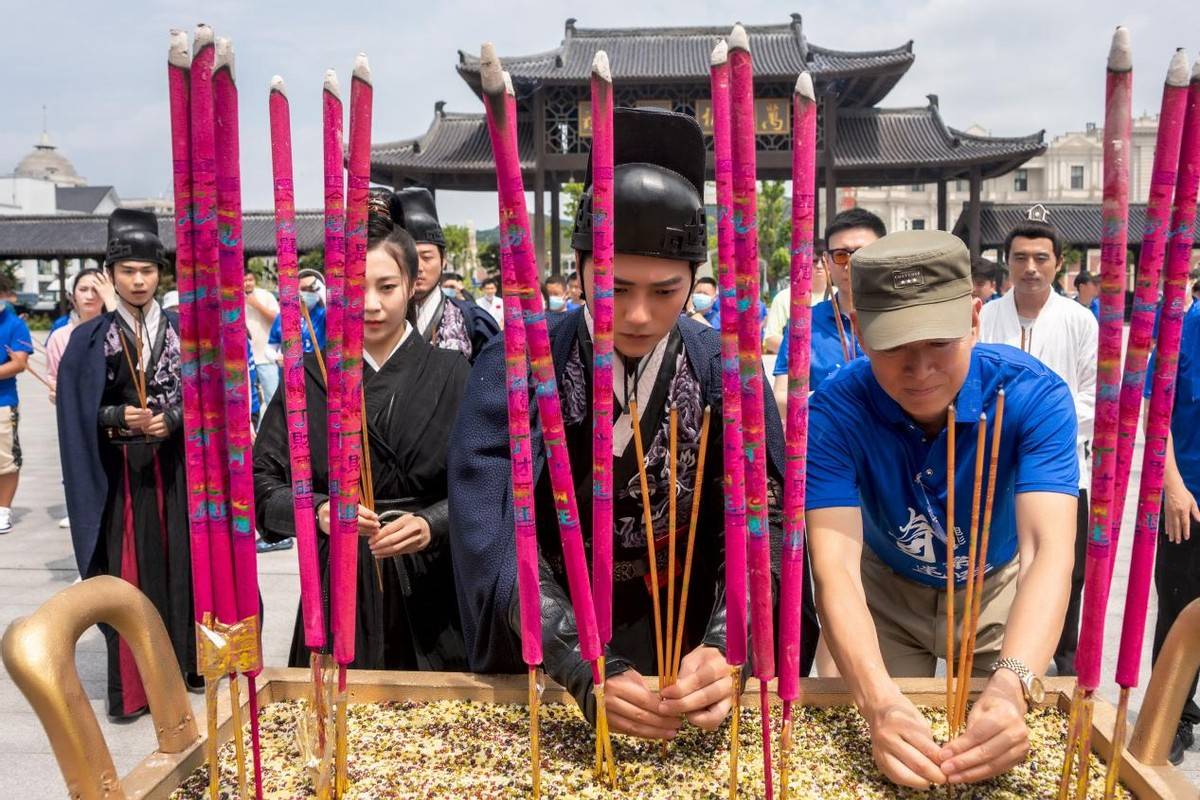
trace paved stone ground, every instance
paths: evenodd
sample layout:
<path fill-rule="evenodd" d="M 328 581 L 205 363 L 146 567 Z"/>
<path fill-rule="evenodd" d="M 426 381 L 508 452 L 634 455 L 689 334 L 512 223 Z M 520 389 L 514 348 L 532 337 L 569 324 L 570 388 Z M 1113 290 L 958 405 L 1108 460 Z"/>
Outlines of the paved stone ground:
<path fill-rule="evenodd" d="M 6 628 L 14 619 L 33 612 L 44 600 L 78 579 L 68 532 L 58 527 L 58 521 L 65 513 L 53 410 L 44 387 L 29 375 L 19 377 L 22 406 L 21 434 L 25 463 L 14 507 L 14 531 L 0 538 L 0 629 Z M 0 776 L 20 782 L 24 798 L 63 798 L 65 789 L 49 744 L 38 720 L 6 672 L 0 673 Z M 76 661 L 86 692 L 122 775 L 156 746 L 149 716 L 127 725 L 111 725 L 104 712 L 105 670 L 104 642 L 96 628 L 80 639 Z M 266 610 L 263 640 L 267 664 L 285 664 L 299 595 L 295 549 L 259 556 L 260 586 Z M 1113 675 L 1127 573 L 1127 557 L 1131 536 L 1122 542 L 1122 556 L 1115 574 L 1106 645 L 1105 677 Z M 1200 748 L 1188 754 L 1184 766 L 1191 778 L 1200 786 Z M 193 705 L 202 718 L 202 697 L 192 695 Z M 1147 641 L 1143 679 L 1149 674 L 1149 645 Z M 1115 689 L 1105 689 L 1102 694 L 1115 703 Z M 1141 692 L 1135 694 L 1130 708 L 1139 708 Z M 1131 485 L 1138 486 L 1137 475 L 1132 476 Z"/>

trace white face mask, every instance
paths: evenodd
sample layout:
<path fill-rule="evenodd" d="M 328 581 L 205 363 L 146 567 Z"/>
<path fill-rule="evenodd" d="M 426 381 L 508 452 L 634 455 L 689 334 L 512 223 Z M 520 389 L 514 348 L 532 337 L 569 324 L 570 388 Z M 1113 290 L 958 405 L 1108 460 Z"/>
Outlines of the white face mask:
<path fill-rule="evenodd" d="M 558 295 L 551 295 L 548 299 L 548 306 L 551 311 L 560 311 L 564 309 L 566 305 L 566 298 Z"/>
<path fill-rule="evenodd" d="M 691 298 L 693 308 L 698 312 L 702 313 L 707 311 L 713 306 L 714 298 L 709 295 L 701 293 L 694 293 Z"/>
<path fill-rule="evenodd" d="M 317 291 L 302 291 L 301 296 L 307 308 L 311 311 L 318 305 L 320 297 Z"/>

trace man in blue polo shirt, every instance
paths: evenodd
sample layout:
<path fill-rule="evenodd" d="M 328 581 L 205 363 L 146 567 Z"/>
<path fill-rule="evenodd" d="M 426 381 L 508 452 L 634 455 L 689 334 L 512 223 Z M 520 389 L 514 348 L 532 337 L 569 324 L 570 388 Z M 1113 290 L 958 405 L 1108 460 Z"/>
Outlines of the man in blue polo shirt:
<path fill-rule="evenodd" d="M 1168 632 L 1183 609 L 1192 601 L 1200 597 L 1200 429 L 1200 304 L 1193 304 L 1184 317 L 1176 383 L 1176 391 L 1167 448 L 1164 482 L 1163 512 L 1160 521 L 1161 538 L 1156 558 L 1155 581 L 1158 603 L 1152 656 L 1156 660 Z M 1200 723 L 1200 708 L 1195 699 L 1197 680 L 1194 676 L 1169 754 L 1170 763 L 1181 764 L 1185 751 L 1194 745 L 1194 726 Z M 1153 381 L 1147 379 L 1147 397 Z"/>
<path fill-rule="evenodd" d="M 12 529 L 11 506 L 18 484 L 22 458 L 18 435 L 19 405 L 16 375 L 25 370 L 28 357 L 32 350 L 31 336 L 28 328 L 15 309 L 16 296 L 11 280 L 0 275 L 0 377 L 0 534 L 8 533 Z"/>
<path fill-rule="evenodd" d="M 939 231 L 906 231 L 887 236 L 855 253 L 851 270 L 855 329 L 868 356 L 841 367 L 812 397 L 809 431 L 807 525 L 822 633 L 870 729 L 876 763 L 891 780 L 907 786 L 976 782 L 1006 771 L 1024 758 L 1029 746 L 1024 716 L 1042 692 L 1037 674 L 1049 663 L 1063 623 L 1072 566 L 1078 466 L 1075 450 L 1076 416 L 1067 384 L 1040 362 L 1010 346 L 977 344 L 981 302 L 971 296 L 970 258 L 960 239 Z M 991 421 L 1001 386 L 1006 398 L 975 660 L 975 675 L 991 677 L 968 717 L 965 733 L 943 746 L 934 741 L 929 724 L 893 682 L 899 676 L 933 676 L 938 657 L 944 657 L 945 615 L 947 409 L 956 408 L 956 581 L 965 585 L 977 430 L 982 413 Z M 960 621 L 964 591 L 955 597 Z"/>
<path fill-rule="evenodd" d="M 850 263 L 855 252 L 886 235 L 886 228 L 879 217 L 864 208 L 851 208 L 838 213 L 827 226 L 825 232 L 826 249 L 822 256 L 822 264 L 836 289 L 830 298 L 813 306 L 811 328 L 810 391 L 815 391 L 827 377 L 847 362 L 864 354 L 851 325 L 849 316 L 853 310 L 852 293 L 850 289 Z M 782 415 L 786 418 L 787 376 L 790 357 L 789 329 L 785 328 L 773 370 L 774 379 L 773 390 Z"/>

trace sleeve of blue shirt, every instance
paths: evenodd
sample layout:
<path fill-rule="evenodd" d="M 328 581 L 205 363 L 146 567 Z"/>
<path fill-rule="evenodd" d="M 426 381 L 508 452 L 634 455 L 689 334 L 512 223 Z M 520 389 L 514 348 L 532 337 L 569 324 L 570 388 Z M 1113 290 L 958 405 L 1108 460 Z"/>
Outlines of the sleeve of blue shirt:
<path fill-rule="evenodd" d="M 1016 494 L 1032 492 L 1052 492 L 1076 496 L 1078 492 L 1079 465 L 1076 450 L 1077 422 L 1073 402 L 1068 388 L 1063 380 L 1056 378 L 1046 391 L 1026 396 L 1025 408 L 1014 408 L 1020 419 L 1019 439 L 1017 445 L 1015 489 Z"/>
<path fill-rule="evenodd" d="M 4 344 L 13 351 L 23 352 L 33 354 L 33 345 L 30 331 L 25 321 L 18 316 L 11 327 L 10 340 Z"/>
<path fill-rule="evenodd" d="M 785 328 L 773 368 L 773 376 L 785 375 L 788 373 L 789 355 L 790 323 Z"/>
<path fill-rule="evenodd" d="M 851 447 L 850 437 L 846 435 L 839 423 L 838 409 L 844 399 L 839 396 L 846 394 L 837 386 L 826 383 L 811 396 L 809 412 L 809 431 L 806 500 L 808 510 L 837 507 L 860 507 L 860 500 L 856 462 Z"/>
<path fill-rule="evenodd" d="M 268 344 L 278 348 L 281 343 L 281 315 L 277 315 L 269 332 L 268 339 Z"/>

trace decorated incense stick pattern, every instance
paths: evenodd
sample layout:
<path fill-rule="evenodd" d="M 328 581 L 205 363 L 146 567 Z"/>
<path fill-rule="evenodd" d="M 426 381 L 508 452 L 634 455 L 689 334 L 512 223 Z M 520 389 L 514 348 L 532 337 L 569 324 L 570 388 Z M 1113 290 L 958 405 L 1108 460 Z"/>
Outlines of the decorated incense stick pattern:
<path fill-rule="evenodd" d="M 593 344 L 592 539 L 593 560 L 592 564 L 593 598 L 596 609 L 598 634 L 602 647 L 612 636 L 613 536 L 613 340 L 614 318 L 613 270 L 614 250 L 614 161 L 612 80 L 606 52 L 600 50 L 595 57 L 591 82 L 593 132 L 591 160 L 592 168 L 593 291 L 590 305 L 594 326 Z"/>
<path fill-rule="evenodd" d="M 1172 415 L 1186 288 L 1196 214 L 1197 185 L 1200 180 L 1200 64 L 1199 60 L 1187 95 L 1187 109 L 1175 196 L 1175 209 L 1171 221 L 1171 238 L 1167 260 L 1161 319 L 1155 357 L 1156 361 L 1148 417 L 1134 540 L 1116 677 L 1119 685 L 1126 688 L 1137 686 L 1148 605 L 1149 589 L 1153 574 L 1162 498 L 1167 437 Z"/>
<path fill-rule="evenodd" d="M 811 76 L 804 72 L 798 78 L 793 101 L 792 213 L 789 348 L 796 357 L 789 359 L 784 489 L 784 540 L 781 578 L 778 691 L 787 711 L 798 695 L 799 683 L 805 524 L 804 520 L 811 327 L 811 287 L 813 255 L 815 168 L 816 105 Z"/>
<path fill-rule="evenodd" d="M 1146 376 L 1146 371 L 1157 309 L 1160 277 L 1167 243 L 1172 201 L 1179 161 L 1185 109 L 1187 104 L 1188 66 L 1184 52 L 1179 48 L 1172 58 L 1163 91 L 1149 193 L 1136 276 L 1136 286 L 1120 394 L 1116 466 L 1110 534 L 1114 552 L 1118 544 Z M 1115 558 L 1110 563 L 1110 575 Z"/>
<path fill-rule="evenodd" d="M 295 212 L 289 101 L 282 78 L 276 76 L 272 81 L 269 103 L 271 133 L 282 350 L 284 362 L 283 372 L 290 466 L 301 589 L 302 614 L 306 646 L 316 651 L 326 646 L 325 621 L 313 506 L 312 465 L 309 445 L 303 347 L 295 231 Z"/>
<path fill-rule="evenodd" d="M 1104 139 L 1104 185 L 1102 211 L 1100 322 L 1093 450 L 1090 529 L 1087 546 L 1087 560 L 1077 664 L 1079 683 L 1090 692 L 1099 686 L 1104 622 L 1109 590 L 1113 492 L 1116 467 L 1116 448 L 1119 408 L 1126 259 L 1131 118 L 1132 67 L 1127 30 L 1119 27 L 1114 37 L 1107 70 Z"/>
<path fill-rule="evenodd" d="M 190 62 L 186 33 L 172 30 L 168 62 L 168 75 L 175 210 L 176 274 L 179 293 L 181 384 L 185 425 L 184 437 L 190 545 L 194 599 L 195 621 L 200 624 L 214 610 L 207 504 L 207 485 L 204 466 L 203 415 L 201 406 L 197 333 L 195 276 L 192 249 L 192 190 L 190 126 Z"/>
<path fill-rule="evenodd" d="M 211 29 L 201 24 L 196 30 L 190 76 L 193 212 L 193 267 L 200 373 L 201 401 L 208 516 L 215 620 L 227 626 L 239 620 L 234 584 L 234 567 L 226 479 L 228 463 L 224 433 L 225 422 L 224 383 L 220 353 L 221 316 L 219 287 L 216 154 L 212 74 L 215 56 L 214 36 Z"/>
<path fill-rule="evenodd" d="M 744 469 L 742 457 L 742 427 L 740 374 L 739 370 L 737 289 L 734 259 L 732 139 L 730 112 L 730 75 L 726 42 L 721 42 L 712 53 L 711 86 L 713 111 L 718 243 L 718 271 L 721 317 L 728 321 L 721 329 L 723 466 L 727 640 L 726 659 L 731 666 L 745 664 L 747 653 L 746 520 Z"/>
<path fill-rule="evenodd" d="M 225 379 L 225 434 L 228 460 L 230 521 L 233 544 L 236 599 L 239 620 L 255 618 L 259 611 L 255 540 L 254 494 L 247 358 L 248 344 L 245 321 L 243 282 L 244 271 L 238 130 L 238 102 L 232 46 L 227 39 L 218 39 L 213 78 L 215 116 L 220 290 L 222 344 L 221 350 Z M 255 669 L 262 664 L 255 652 Z"/>

